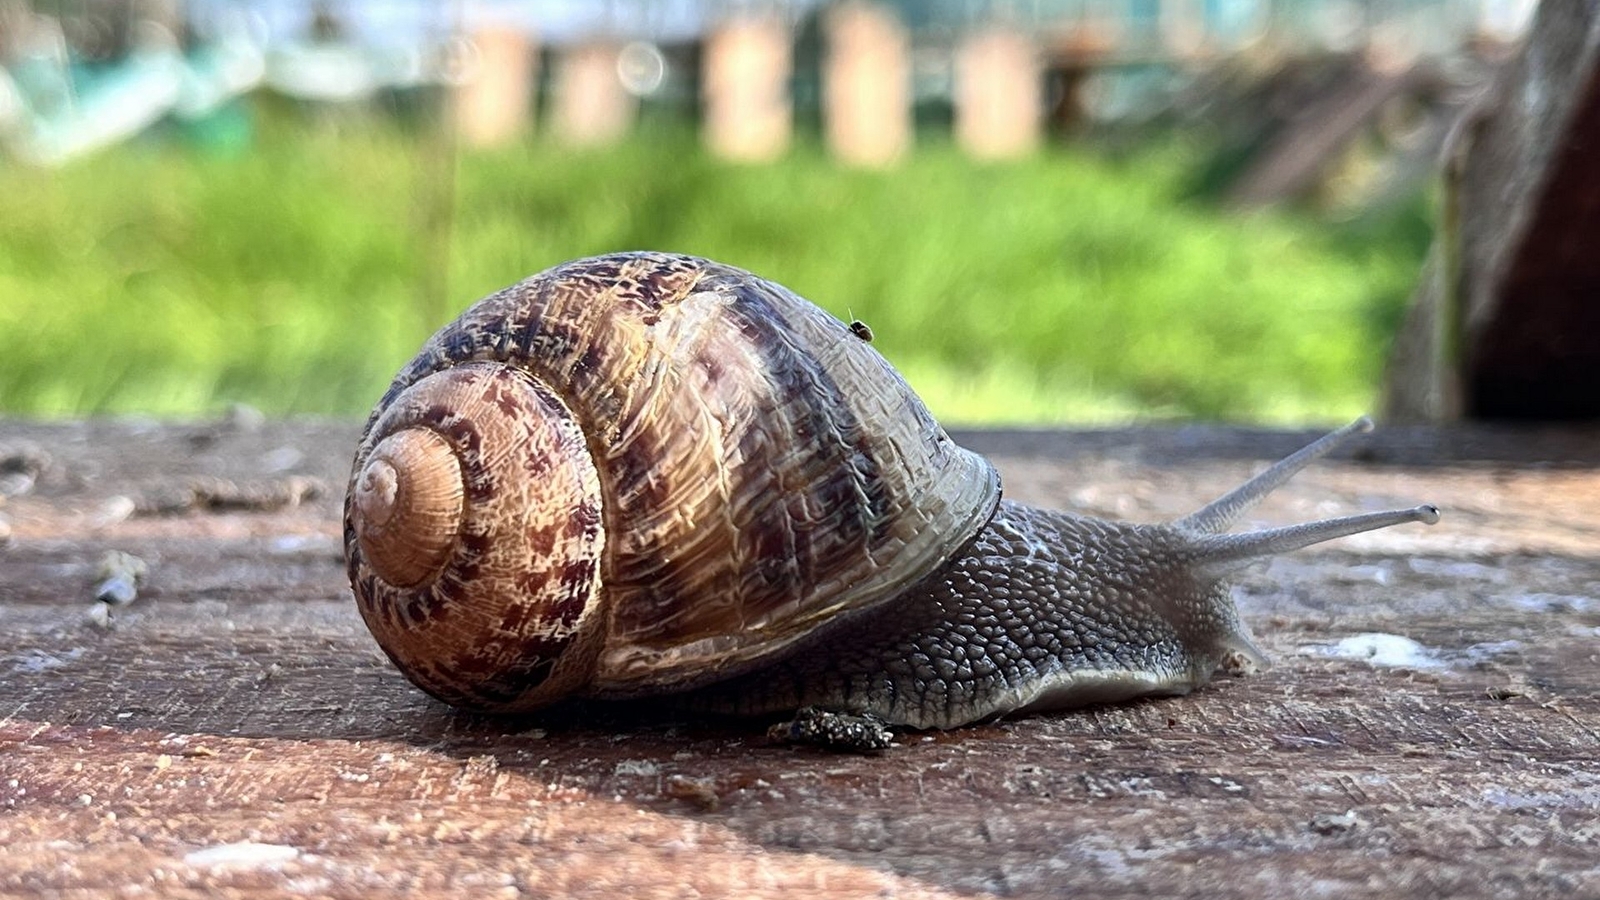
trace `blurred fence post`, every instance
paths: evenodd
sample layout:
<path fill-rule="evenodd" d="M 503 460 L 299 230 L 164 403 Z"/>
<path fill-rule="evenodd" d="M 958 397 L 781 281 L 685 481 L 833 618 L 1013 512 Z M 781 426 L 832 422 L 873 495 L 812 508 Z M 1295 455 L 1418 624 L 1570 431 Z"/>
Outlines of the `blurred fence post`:
<path fill-rule="evenodd" d="M 788 147 L 792 130 L 792 104 L 789 85 L 792 67 L 792 36 L 783 21 L 774 16 L 760 17 L 735 17 L 723 23 L 711 32 L 704 47 L 703 78 L 705 140 L 712 153 L 728 159 L 751 162 L 771 161 L 782 155 Z"/>
<path fill-rule="evenodd" d="M 566 143 L 583 146 L 611 143 L 624 138 L 637 113 L 637 99 L 627 91 L 618 73 L 619 44 L 608 40 L 596 40 L 571 46 L 561 54 L 555 87 L 553 127 L 558 138 Z"/>
<path fill-rule="evenodd" d="M 1206 8 L 1203 0 L 1162 0 L 1159 12 L 1159 27 L 1163 43 L 1168 51 L 1181 59 L 1196 56 L 1203 50 L 1207 42 Z"/>
<path fill-rule="evenodd" d="M 1042 114 L 1042 71 L 1036 46 L 1025 34 L 1005 28 L 988 28 L 965 35 L 956 51 L 954 92 L 957 142 L 969 153 L 981 159 L 1006 159 L 1024 156 L 1037 148 Z"/>
<path fill-rule="evenodd" d="M 847 2 L 828 12 L 825 25 L 827 44 L 824 77 L 824 109 L 825 131 L 829 147 L 840 160 L 850 165 L 885 166 L 897 161 L 907 150 L 911 141 L 911 114 L 909 37 L 890 9 L 869 3 Z"/>
<path fill-rule="evenodd" d="M 469 146 L 490 147 L 511 143 L 529 129 L 532 116 L 532 82 L 537 61 L 537 44 L 531 36 L 519 30 L 503 26 L 489 26 L 470 36 L 477 58 L 464 83 L 455 90 L 455 118 L 461 137 Z"/>

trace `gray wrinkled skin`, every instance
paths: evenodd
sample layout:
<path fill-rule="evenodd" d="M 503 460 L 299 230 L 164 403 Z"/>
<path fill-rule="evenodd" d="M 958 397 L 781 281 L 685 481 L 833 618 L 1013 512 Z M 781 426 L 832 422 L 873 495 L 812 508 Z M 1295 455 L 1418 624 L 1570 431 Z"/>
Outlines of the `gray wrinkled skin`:
<path fill-rule="evenodd" d="M 742 714 L 774 713 L 807 706 L 876 715 L 891 724 L 916 728 L 951 728 L 1007 713 L 1062 708 L 1156 694 L 1182 694 L 1208 682 L 1219 667 L 1234 669 L 1264 663 L 1239 621 L 1224 581 L 1206 574 L 1191 537 L 1175 527 L 1108 522 L 1003 501 L 993 521 L 955 559 L 890 603 L 852 618 L 773 665 L 704 690 L 690 702 L 696 707 Z"/>

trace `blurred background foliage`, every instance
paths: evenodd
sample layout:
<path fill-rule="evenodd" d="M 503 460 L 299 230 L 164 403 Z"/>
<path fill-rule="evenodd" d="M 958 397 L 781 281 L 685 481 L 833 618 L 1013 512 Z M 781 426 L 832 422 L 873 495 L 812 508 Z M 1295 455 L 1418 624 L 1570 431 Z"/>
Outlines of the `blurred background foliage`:
<path fill-rule="evenodd" d="M 1121 155 L 1059 147 L 1026 162 L 980 165 L 947 146 L 923 146 L 903 167 L 887 172 L 840 169 L 816 147 L 801 146 L 781 163 L 757 167 L 716 162 L 701 152 L 692 133 L 661 126 L 614 147 L 576 153 L 538 142 L 460 156 L 448 255 L 448 310 L 422 292 L 439 255 L 427 243 L 428 158 L 414 139 L 386 122 L 316 129 L 282 120 L 262 128 L 250 153 L 217 155 L 174 146 L 126 147 L 49 173 L 0 168 L 0 410 L 46 415 L 126 412 L 190 416 L 240 401 L 277 413 L 361 414 L 426 336 L 471 300 L 567 258 L 622 249 L 676 250 L 722 260 L 783 283 L 841 317 L 869 322 L 879 347 L 945 421 L 1025 423 L 1120 420 L 1135 416 L 1224 418 L 1284 422 L 1348 417 L 1372 405 L 1387 349 L 1427 246 L 1427 201 L 1416 197 L 1376 219 L 1329 222 L 1305 211 L 1227 212 L 1190 192 L 1200 152 L 1177 138 Z"/>
<path fill-rule="evenodd" d="M 567 258 L 626 249 L 674 250 L 719 259 L 784 284 L 843 318 L 867 321 L 881 349 L 946 423 L 1113 423 L 1138 418 L 1207 418 L 1280 423 L 1341 420 L 1373 407 L 1387 353 L 1428 246 L 1431 214 L 1427 179 L 1357 210 L 1296 202 L 1240 211 L 1212 183 L 1234 151 L 1219 131 L 1148 121 L 1136 133 L 1080 134 L 1013 162 L 978 162 L 926 127 L 907 158 L 889 169 L 851 169 L 831 160 L 818 135 L 803 127 L 782 159 L 761 166 L 720 161 L 704 151 L 691 122 L 649 114 L 619 144 L 575 148 L 538 133 L 492 150 L 442 144 L 423 117 L 386 111 L 333 115 L 260 93 L 228 104 L 199 136 L 170 121 L 116 147 L 48 169 L 0 163 L 0 413 L 47 416 L 124 413 L 195 417 L 239 401 L 276 414 L 362 415 L 425 337 L 472 300 Z"/>

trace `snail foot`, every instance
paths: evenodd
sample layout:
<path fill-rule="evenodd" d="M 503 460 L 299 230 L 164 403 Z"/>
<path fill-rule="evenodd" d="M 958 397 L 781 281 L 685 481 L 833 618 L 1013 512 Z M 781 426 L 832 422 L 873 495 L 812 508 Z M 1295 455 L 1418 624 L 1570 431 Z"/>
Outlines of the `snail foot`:
<path fill-rule="evenodd" d="M 811 707 L 804 707 L 796 711 L 792 719 L 772 726 L 768 731 L 768 738 L 778 742 L 815 746 L 834 751 L 867 754 L 880 752 L 893 744 L 893 733 L 882 719 L 869 713 L 852 713 L 832 711 Z"/>

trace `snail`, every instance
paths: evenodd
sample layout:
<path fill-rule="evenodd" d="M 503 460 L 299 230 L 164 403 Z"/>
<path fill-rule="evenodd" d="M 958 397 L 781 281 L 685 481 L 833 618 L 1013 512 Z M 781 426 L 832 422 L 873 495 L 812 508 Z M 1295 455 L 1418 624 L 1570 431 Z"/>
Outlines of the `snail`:
<path fill-rule="evenodd" d="M 1194 690 L 1220 671 L 1240 675 L 1267 665 L 1237 613 L 1225 578 L 1241 564 L 1334 538 L 1402 523 L 1438 521 L 1429 505 L 1241 534 L 1224 531 L 1286 478 L 1372 424 L 1364 418 L 1302 449 L 1201 510 L 1167 525 L 1127 524 L 1027 506 L 1004 498 L 994 466 L 953 443 L 882 355 L 843 323 L 783 287 L 727 265 L 675 254 L 627 253 L 567 262 L 481 300 L 436 334 L 396 378 L 370 417 L 353 462 L 343 527 L 348 573 L 361 615 L 385 653 L 423 691 L 460 708 L 501 712 L 531 711 L 567 697 L 617 699 L 677 695 L 693 707 L 755 716 L 813 708 L 915 729 L 954 727 L 999 716 Z"/>

